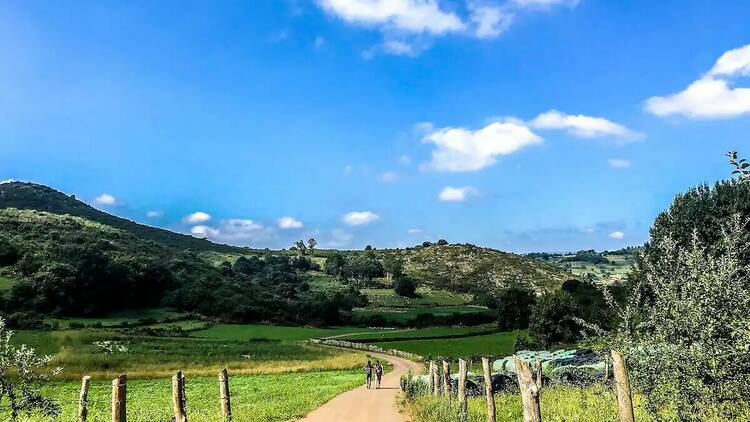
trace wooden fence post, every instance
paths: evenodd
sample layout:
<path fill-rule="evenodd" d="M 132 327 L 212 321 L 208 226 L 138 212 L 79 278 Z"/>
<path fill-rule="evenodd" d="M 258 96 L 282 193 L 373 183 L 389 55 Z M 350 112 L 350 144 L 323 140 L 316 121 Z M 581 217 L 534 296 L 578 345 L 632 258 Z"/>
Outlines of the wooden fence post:
<path fill-rule="evenodd" d="M 443 392 L 445 397 L 449 399 L 451 398 L 451 391 L 452 393 L 450 366 L 449 362 L 442 360 L 443 370 Z"/>
<path fill-rule="evenodd" d="M 112 381 L 112 422 L 126 422 L 127 381 L 127 375 L 120 375 Z"/>
<path fill-rule="evenodd" d="M 536 373 L 536 384 L 539 389 L 543 388 L 542 387 L 542 362 L 540 358 L 536 358 L 536 368 L 535 366 Z"/>
<path fill-rule="evenodd" d="M 172 390 L 173 406 L 175 422 L 187 422 L 185 391 L 185 378 L 182 371 L 178 371 L 172 378 Z"/>
<path fill-rule="evenodd" d="M 467 362 L 463 359 L 459 359 L 458 393 L 459 409 L 459 420 L 462 422 L 466 421 L 468 417 L 467 401 L 466 394 L 466 381 L 468 373 L 467 368 Z"/>
<path fill-rule="evenodd" d="M 84 376 L 82 379 L 82 384 L 80 393 L 79 398 L 79 422 L 86 422 L 88 413 L 87 405 L 88 401 L 88 393 L 91 376 Z"/>
<path fill-rule="evenodd" d="M 429 381 L 430 383 L 430 394 L 435 394 L 435 362 L 431 361 L 430 362 L 430 371 L 429 375 L 430 379 Z"/>
<path fill-rule="evenodd" d="M 541 422 L 541 412 L 539 398 L 539 389 L 536 385 L 533 380 L 529 362 L 522 359 L 517 356 L 512 356 L 517 374 L 519 384 L 519 388 L 521 393 L 523 406 L 524 422 Z"/>
<path fill-rule="evenodd" d="M 220 403 L 221 409 L 221 414 L 225 421 L 230 422 L 232 421 L 231 405 L 230 400 L 230 394 L 228 374 L 225 367 L 219 374 Z"/>
<path fill-rule="evenodd" d="M 496 422 L 496 412 L 493 388 L 492 383 L 490 362 L 488 358 L 483 357 L 482 360 L 483 369 L 485 385 L 485 389 L 487 404 L 487 422 Z"/>
<path fill-rule="evenodd" d="M 605 355 L 604 358 L 604 366 L 605 364 L 604 371 L 604 379 L 605 383 L 608 382 L 609 378 L 609 356 Z"/>
<path fill-rule="evenodd" d="M 613 350 L 611 353 L 612 357 L 617 399 L 618 401 L 618 409 L 620 420 L 622 422 L 634 422 L 634 413 L 632 401 L 631 390 L 628 374 L 624 358 L 621 353 Z"/>

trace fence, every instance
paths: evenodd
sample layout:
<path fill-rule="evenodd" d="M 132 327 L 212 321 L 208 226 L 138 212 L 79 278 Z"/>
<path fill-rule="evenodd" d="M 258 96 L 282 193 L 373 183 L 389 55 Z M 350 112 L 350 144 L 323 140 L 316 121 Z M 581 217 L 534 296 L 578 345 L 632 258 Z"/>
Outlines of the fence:
<path fill-rule="evenodd" d="M 403 358 L 413 361 L 420 362 L 424 359 L 422 356 L 394 349 L 384 349 L 380 347 L 364 343 L 360 343 L 347 341 L 328 339 L 310 339 L 309 342 L 313 344 L 325 345 L 335 347 L 359 350 L 369 352 L 385 354 Z"/>
<path fill-rule="evenodd" d="M 120 375 L 112 381 L 112 395 L 111 418 L 112 422 L 127 422 L 127 375 Z M 174 422 L 188 422 L 186 407 L 187 402 L 185 384 L 185 375 L 179 370 L 172 378 L 172 398 L 174 417 Z M 218 375 L 218 395 L 219 401 L 218 412 L 226 422 L 232 422 L 232 416 L 229 383 L 229 378 L 226 367 Z M 79 403 L 78 421 L 87 422 L 88 416 L 88 396 L 91 377 L 85 376 L 82 380 Z"/>
<path fill-rule="evenodd" d="M 464 422 L 468 420 L 466 387 L 468 373 L 466 360 L 458 359 L 459 367 L 457 391 L 453 391 L 449 363 L 442 360 L 442 368 L 434 361 L 429 361 L 426 393 L 438 397 L 442 395 L 448 400 L 456 399 L 458 406 L 457 421 Z M 542 422 L 540 396 L 542 385 L 541 361 L 537 360 L 534 364 L 515 355 L 513 359 L 521 397 L 524 422 Z M 611 351 L 611 357 L 618 407 L 619 418 L 621 422 L 635 422 L 631 391 L 626 364 L 622 354 L 616 351 Z M 487 422 L 496 422 L 495 393 L 493 389 L 490 358 L 481 358 L 487 408 Z M 606 359 L 605 376 L 609 377 L 609 359 Z M 402 383 L 402 388 L 406 391 L 408 383 Z"/>

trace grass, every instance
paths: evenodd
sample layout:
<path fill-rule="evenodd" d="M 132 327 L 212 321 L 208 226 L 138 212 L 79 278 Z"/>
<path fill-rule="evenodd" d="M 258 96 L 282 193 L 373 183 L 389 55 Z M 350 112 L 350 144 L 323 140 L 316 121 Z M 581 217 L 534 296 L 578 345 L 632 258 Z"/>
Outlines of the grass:
<path fill-rule="evenodd" d="M 388 330 L 380 332 L 347 335 L 342 337 L 343 340 L 355 341 L 372 343 L 404 339 L 404 340 L 415 339 L 441 338 L 459 336 L 467 336 L 485 334 L 496 329 L 496 325 L 492 324 L 473 327 L 441 327 L 405 330 Z"/>
<path fill-rule="evenodd" d="M 369 299 L 373 308 L 383 307 L 396 308 L 414 308 L 435 307 L 460 306 L 469 304 L 473 299 L 473 295 L 466 293 L 456 293 L 443 290 L 432 289 L 425 287 L 419 287 L 417 290 L 417 297 L 412 298 L 396 295 L 393 289 L 363 289 L 362 291 Z"/>
<path fill-rule="evenodd" d="M 617 412 L 617 401 L 612 388 L 607 386 L 596 386 L 591 388 L 559 387 L 542 389 L 541 400 L 542 420 L 546 421 L 609 422 L 615 422 L 619 420 Z M 458 409 L 456 403 L 429 396 L 419 396 L 411 403 L 405 403 L 407 411 L 415 422 L 455 422 Z M 521 398 L 519 394 L 504 393 L 495 395 L 498 422 L 516 422 L 523 419 Z M 469 422 L 483 422 L 487 420 L 486 411 L 486 402 L 484 397 L 469 398 L 468 404 L 469 414 Z M 653 420 L 647 413 L 640 402 L 636 400 L 635 412 L 635 419 L 639 421 L 649 421 Z"/>
<path fill-rule="evenodd" d="M 462 314 L 479 313 L 483 313 L 488 312 L 488 309 L 480 306 L 443 306 L 441 307 L 424 307 L 402 308 L 361 308 L 353 310 L 353 314 L 355 318 L 361 318 L 377 315 L 381 316 L 388 322 L 403 324 L 421 314 L 432 314 L 436 316 L 447 316 L 456 313 Z"/>
<path fill-rule="evenodd" d="M 362 378 L 360 371 L 330 371 L 289 374 L 249 376 L 230 376 L 230 384 L 232 408 L 235 420 L 265 422 L 286 421 L 302 417 L 340 393 L 360 385 Z M 171 393 L 171 380 L 167 378 L 149 380 L 128 380 L 128 422 L 167 421 L 172 418 Z M 218 385 L 216 377 L 188 377 L 186 387 L 188 416 L 190 420 L 213 422 L 223 421 L 219 414 Z M 105 378 L 92 380 L 89 396 L 89 422 L 102 422 L 111 420 L 111 381 Z M 77 421 L 79 381 L 54 384 L 49 394 L 62 406 L 61 422 Z M 21 419 L 28 422 L 41 422 L 49 419 L 38 417 Z M 0 413 L 0 420 L 5 420 L 4 415 Z"/>
<path fill-rule="evenodd" d="M 265 325 L 243 325 L 221 324 L 202 330 L 193 332 L 191 336 L 212 339 L 226 339 L 248 341 L 265 339 L 266 340 L 293 341 L 303 341 L 312 338 L 326 337 L 331 336 L 366 331 L 366 329 L 353 327 L 331 328 L 321 328 Z"/>
<path fill-rule="evenodd" d="M 461 357 L 467 357 L 475 355 L 494 356 L 506 356 L 512 354 L 514 341 L 517 335 L 524 334 L 524 330 L 514 332 L 506 332 L 452 339 L 408 340 L 376 343 L 381 347 L 387 349 L 391 348 L 420 355 L 424 357 L 433 356 L 450 357 L 454 358 Z"/>
<path fill-rule="evenodd" d="M 254 340 L 242 337 L 235 333 L 235 337 L 221 336 L 219 330 L 214 338 L 170 337 L 146 336 L 104 329 L 67 330 L 54 332 L 32 331 L 20 331 L 15 334 L 12 341 L 17 344 L 24 343 L 36 348 L 42 353 L 55 355 L 54 365 L 64 367 L 61 378 L 76 379 L 86 375 L 107 379 L 124 372 L 133 378 L 153 378 L 171 376 L 176 370 L 183 370 L 190 376 L 213 375 L 218 368 L 226 366 L 235 374 L 269 374 L 276 373 L 350 369 L 359 368 L 366 357 L 363 353 L 310 346 L 297 340 L 302 336 L 298 333 L 290 334 L 285 327 L 279 327 L 281 332 L 273 339 Z M 110 341 L 125 347 L 126 351 L 109 353 L 96 342 Z M 281 336 L 288 340 L 278 340 Z M 268 329 L 273 333 L 273 327 Z"/>
<path fill-rule="evenodd" d="M 134 323 L 141 319 L 147 318 L 161 321 L 180 317 L 180 313 L 166 309 L 160 308 L 153 309 L 133 310 L 120 311 L 104 317 L 98 318 L 50 318 L 45 321 L 49 323 L 57 323 L 59 327 L 65 329 L 71 327 L 71 324 L 76 325 L 91 326 L 95 324 L 101 324 L 102 327 L 116 327 L 121 326 L 126 323 Z"/>

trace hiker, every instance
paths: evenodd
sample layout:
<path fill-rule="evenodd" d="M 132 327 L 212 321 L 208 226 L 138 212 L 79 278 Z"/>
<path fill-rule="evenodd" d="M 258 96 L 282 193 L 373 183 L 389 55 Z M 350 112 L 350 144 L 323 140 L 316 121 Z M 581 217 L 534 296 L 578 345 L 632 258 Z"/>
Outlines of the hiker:
<path fill-rule="evenodd" d="M 369 390 L 371 387 L 372 377 L 373 367 L 371 363 L 372 362 L 368 360 L 367 364 L 363 367 L 366 377 L 366 385 Z"/>
<path fill-rule="evenodd" d="M 376 389 L 380 389 L 381 381 L 383 374 L 383 367 L 379 361 L 377 361 L 375 366 L 376 382 Z"/>

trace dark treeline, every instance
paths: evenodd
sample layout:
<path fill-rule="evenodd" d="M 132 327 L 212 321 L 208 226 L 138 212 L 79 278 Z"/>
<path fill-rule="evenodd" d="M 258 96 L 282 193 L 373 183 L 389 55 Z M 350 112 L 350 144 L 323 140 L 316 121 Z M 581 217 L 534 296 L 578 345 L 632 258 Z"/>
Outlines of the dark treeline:
<path fill-rule="evenodd" d="M 367 301 L 356 291 L 351 289 L 331 295 L 313 291 L 308 281 L 307 271 L 317 266 L 307 257 L 276 256 L 269 253 L 258 256 L 238 258 L 234 264 L 225 262 L 215 265 L 196 252 L 173 249 L 152 241 L 144 240 L 126 232 L 78 218 L 26 210 L 0 209 L 0 266 L 16 280 L 2 307 L 11 321 L 36 320 L 31 314 L 24 318 L 13 314 L 34 312 L 62 316 L 97 316 L 123 309 L 167 306 L 229 321 L 248 322 L 262 321 L 310 324 L 332 324 L 344 322 L 353 306 L 360 306 Z"/>

